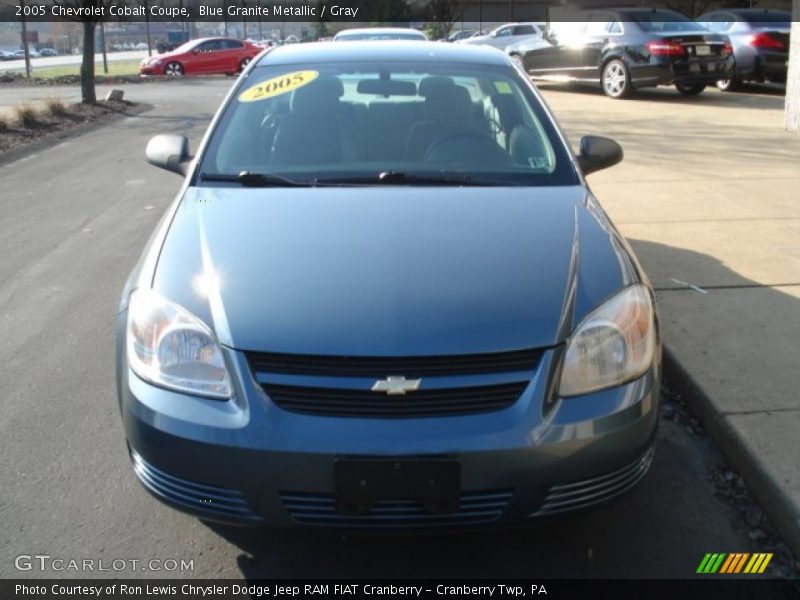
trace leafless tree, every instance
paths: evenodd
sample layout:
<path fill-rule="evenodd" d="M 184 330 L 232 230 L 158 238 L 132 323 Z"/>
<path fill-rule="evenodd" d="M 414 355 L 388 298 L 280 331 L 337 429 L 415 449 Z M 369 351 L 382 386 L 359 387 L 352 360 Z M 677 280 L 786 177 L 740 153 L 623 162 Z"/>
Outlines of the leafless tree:
<path fill-rule="evenodd" d="M 714 0 L 664 0 L 664 5 L 669 8 L 685 15 L 693 19 L 701 15 L 719 3 Z"/>
<path fill-rule="evenodd" d="M 97 24 L 101 19 L 97 14 L 108 14 L 108 7 L 113 0 L 52 0 L 54 5 L 78 10 L 71 14 L 77 14 L 71 19 L 81 23 L 83 31 L 82 58 L 80 70 L 82 102 L 86 104 L 96 104 L 95 79 L 95 31 Z"/>
<path fill-rule="evenodd" d="M 430 0 L 428 8 L 433 27 L 435 37 L 446 37 L 450 32 L 454 23 L 460 20 L 463 14 L 466 0 Z"/>

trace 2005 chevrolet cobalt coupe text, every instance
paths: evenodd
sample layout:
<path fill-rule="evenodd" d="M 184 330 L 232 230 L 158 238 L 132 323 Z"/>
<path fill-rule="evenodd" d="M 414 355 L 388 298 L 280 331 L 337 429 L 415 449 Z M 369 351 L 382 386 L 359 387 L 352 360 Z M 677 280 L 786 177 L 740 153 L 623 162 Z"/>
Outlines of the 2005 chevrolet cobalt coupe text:
<path fill-rule="evenodd" d="M 586 137 L 576 158 L 538 92 L 509 57 L 490 49 L 419 42 L 357 43 L 286 46 L 254 60 L 223 103 L 195 157 L 190 157 L 185 137 L 160 135 L 147 146 L 148 161 L 187 176 L 183 187 L 154 234 L 125 287 L 118 318 L 117 355 L 119 403 L 135 473 L 148 490 L 167 504 L 206 519 L 231 523 L 401 529 L 517 524 L 606 502 L 633 487 L 645 475 L 652 459 L 658 412 L 660 342 L 652 289 L 633 255 L 586 185 L 584 174 L 618 163 L 623 152 L 611 139 Z"/>

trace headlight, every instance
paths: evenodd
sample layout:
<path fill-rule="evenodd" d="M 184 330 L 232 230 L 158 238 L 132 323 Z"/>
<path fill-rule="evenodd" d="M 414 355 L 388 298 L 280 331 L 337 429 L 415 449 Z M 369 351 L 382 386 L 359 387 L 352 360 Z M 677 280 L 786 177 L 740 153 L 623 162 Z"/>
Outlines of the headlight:
<path fill-rule="evenodd" d="M 130 366 L 137 375 L 153 383 L 182 392 L 220 398 L 229 398 L 232 394 L 230 379 L 223 358 L 221 348 L 211 332 L 202 322 L 187 311 L 150 290 L 137 289 L 131 295 L 128 311 L 127 342 L 127 353 Z"/>
<path fill-rule="evenodd" d="M 648 288 L 638 284 L 626 288 L 588 315 L 575 331 L 569 341 L 562 370 L 559 392 L 559 396 L 574 396 L 622 384 L 641 376 L 652 364 L 656 347 L 656 337 L 653 305 Z"/>

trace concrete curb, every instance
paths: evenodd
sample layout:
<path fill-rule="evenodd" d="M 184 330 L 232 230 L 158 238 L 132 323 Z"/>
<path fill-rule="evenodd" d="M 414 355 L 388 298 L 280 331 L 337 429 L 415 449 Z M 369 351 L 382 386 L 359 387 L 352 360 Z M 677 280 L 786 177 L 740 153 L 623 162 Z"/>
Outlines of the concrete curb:
<path fill-rule="evenodd" d="M 770 473 L 758 452 L 731 426 L 725 414 L 718 412 L 703 389 L 680 364 L 668 348 L 664 347 L 664 372 L 676 390 L 681 394 L 692 411 L 706 429 L 732 465 L 740 474 L 775 526 L 796 557 L 800 557 L 800 509 L 781 485 Z"/>
<path fill-rule="evenodd" d="M 152 105 L 141 103 L 137 103 L 123 110 L 110 113 L 98 119 L 89 122 L 76 125 L 67 129 L 46 134 L 39 139 L 4 152 L 0 154 L 0 166 L 12 163 L 27 156 L 57 145 L 65 141 L 88 133 L 112 124 L 124 118 L 135 116 L 152 109 Z"/>

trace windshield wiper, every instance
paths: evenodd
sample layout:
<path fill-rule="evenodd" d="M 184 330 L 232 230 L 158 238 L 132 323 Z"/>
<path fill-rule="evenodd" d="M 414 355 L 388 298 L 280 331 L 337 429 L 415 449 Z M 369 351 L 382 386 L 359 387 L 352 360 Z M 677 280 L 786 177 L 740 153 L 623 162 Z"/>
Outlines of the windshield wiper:
<path fill-rule="evenodd" d="M 413 173 L 398 171 L 384 171 L 375 175 L 325 179 L 316 179 L 315 183 L 375 184 L 386 185 L 433 185 L 456 186 L 495 186 L 504 184 L 498 182 L 476 179 L 466 174 L 460 173 Z"/>
<path fill-rule="evenodd" d="M 215 181 L 239 183 L 246 187 L 309 187 L 315 184 L 313 182 L 301 181 L 297 181 L 272 173 L 263 173 L 248 171 L 242 171 L 237 174 L 201 173 L 199 177 L 204 181 Z"/>

